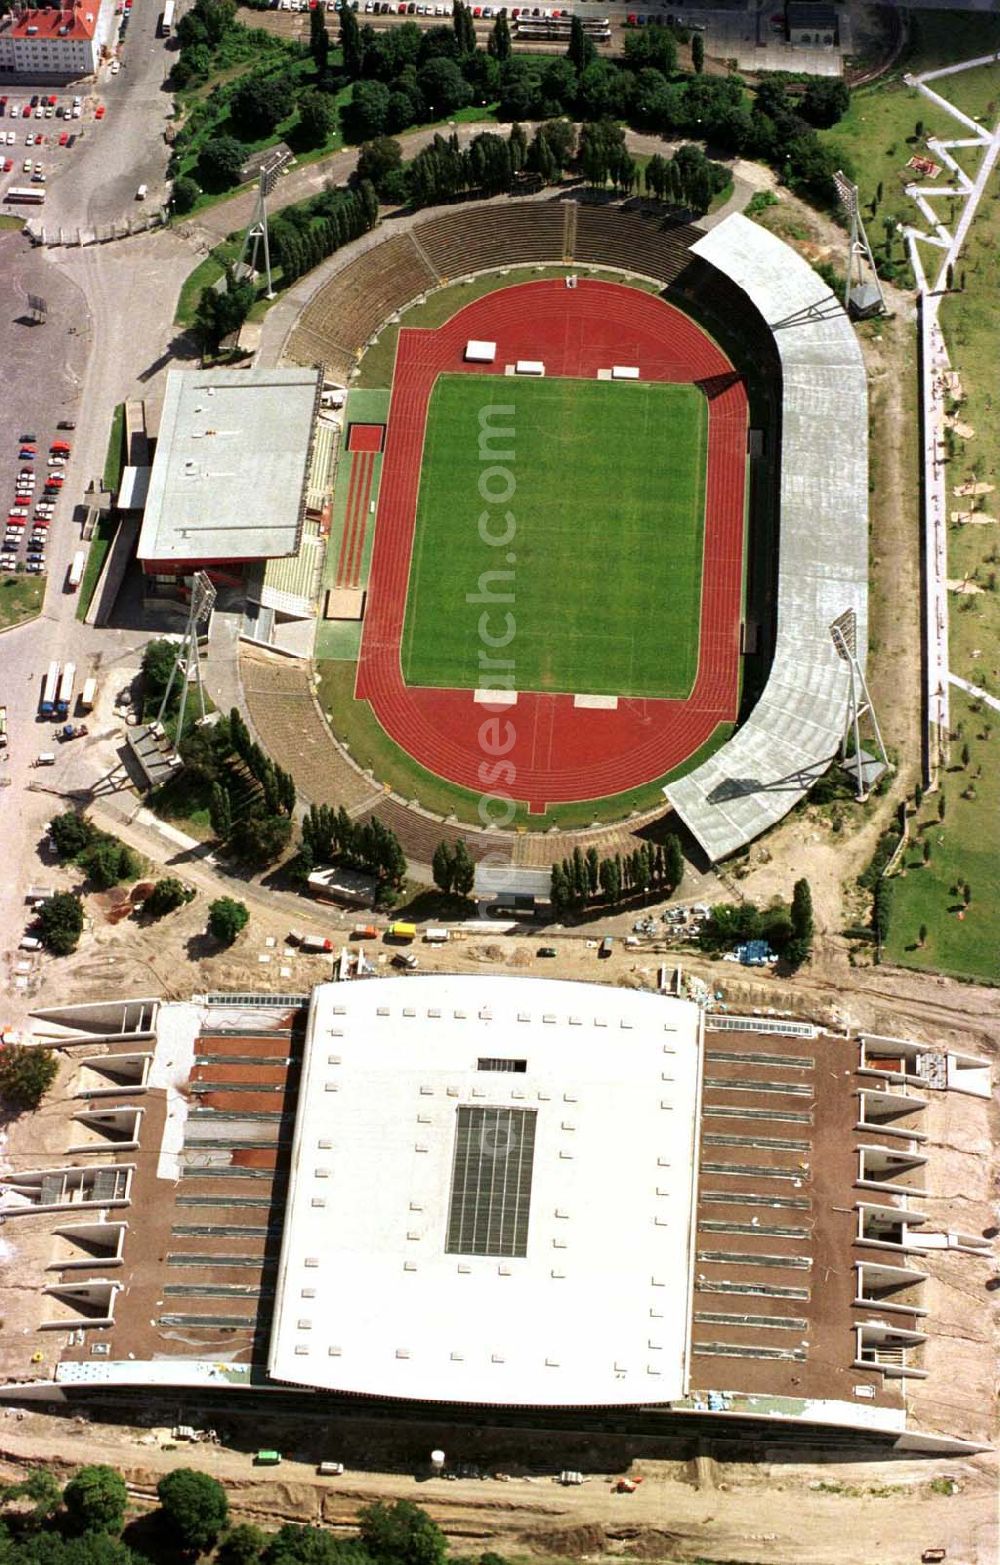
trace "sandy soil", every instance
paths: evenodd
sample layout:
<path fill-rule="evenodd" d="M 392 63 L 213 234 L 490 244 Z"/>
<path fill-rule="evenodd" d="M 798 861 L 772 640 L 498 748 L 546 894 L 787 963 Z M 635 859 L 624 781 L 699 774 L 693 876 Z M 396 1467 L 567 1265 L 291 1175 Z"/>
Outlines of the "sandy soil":
<path fill-rule="evenodd" d="M 248 1453 L 213 1445 L 184 1446 L 172 1452 L 159 1449 L 157 1434 L 27 1413 L 0 1419 L 0 1469 L 13 1475 L 23 1463 L 48 1465 L 62 1478 L 84 1460 L 108 1460 L 123 1470 L 138 1502 L 151 1495 L 158 1477 L 177 1464 L 199 1467 L 226 1482 L 237 1515 L 268 1526 L 290 1519 L 349 1530 L 359 1506 L 376 1498 L 407 1497 L 424 1506 L 446 1530 L 456 1553 L 477 1554 L 490 1548 L 521 1556 L 601 1559 L 612 1555 L 651 1560 L 705 1559 L 797 1565 L 871 1565 L 911 1565 L 928 1546 L 946 1546 L 949 1563 L 984 1565 L 995 1560 L 995 1472 L 991 1457 L 951 1464 L 908 1461 L 822 1465 L 770 1462 L 722 1465 L 702 1456 L 688 1462 L 634 1461 L 628 1470 L 643 1481 L 632 1495 L 614 1494 L 610 1485 L 622 1467 L 592 1468 L 582 1488 L 561 1488 L 549 1474 L 561 1464 L 555 1441 L 548 1440 L 548 1473 L 510 1477 L 506 1480 L 422 1481 L 411 1472 L 348 1471 L 339 1479 L 317 1480 L 313 1461 L 284 1459 L 279 1474 L 254 1473 Z M 325 1422 L 317 1449 L 334 1456 L 340 1431 Z M 475 1436 L 475 1456 L 486 1462 L 484 1437 Z"/>

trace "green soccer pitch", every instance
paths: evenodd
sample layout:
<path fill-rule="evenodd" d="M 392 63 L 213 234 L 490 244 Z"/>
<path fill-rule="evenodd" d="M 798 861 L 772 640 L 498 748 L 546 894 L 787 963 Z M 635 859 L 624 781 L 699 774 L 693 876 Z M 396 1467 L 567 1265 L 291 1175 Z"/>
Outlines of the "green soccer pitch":
<path fill-rule="evenodd" d="M 684 699 L 690 694 L 698 668 L 708 406 L 701 391 L 690 385 L 549 379 L 530 380 L 460 374 L 439 377 L 429 402 L 402 648 L 403 678 L 412 685 L 474 689 L 492 684 L 484 657 L 511 661 L 513 689 L 527 691 Z M 480 517 L 486 531 L 500 538 L 513 527 L 512 541 L 498 547 L 480 537 Z M 481 410 L 501 407 L 487 418 L 488 438 L 480 450 Z M 509 636 L 507 646 L 490 648 L 483 639 Z M 508 573 L 479 583 L 486 572 Z"/>

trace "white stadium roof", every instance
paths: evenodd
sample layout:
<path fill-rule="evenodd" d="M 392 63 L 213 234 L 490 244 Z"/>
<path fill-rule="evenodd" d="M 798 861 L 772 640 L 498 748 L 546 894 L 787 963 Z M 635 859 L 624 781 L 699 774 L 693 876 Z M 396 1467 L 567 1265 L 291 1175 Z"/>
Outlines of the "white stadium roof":
<path fill-rule="evenodd" d="M 515 1405 L 620 1405 L 668 1401 L 684 1393 L 687 1378 L 702 1018 L 695 1005 L 646 993 L 549 980 L 431 975 L 319 987 L 314 994 L 305 1049 L 268 1368 L 277 1380 L 345 1392 L 436 1401 Z"/>

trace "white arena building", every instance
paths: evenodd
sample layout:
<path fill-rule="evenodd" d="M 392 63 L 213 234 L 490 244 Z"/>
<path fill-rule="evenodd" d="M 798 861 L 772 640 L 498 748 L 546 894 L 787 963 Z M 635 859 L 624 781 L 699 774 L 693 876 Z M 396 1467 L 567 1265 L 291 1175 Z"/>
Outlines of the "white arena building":
<path fill-rule="evenodd" d="M 702 1017 L 695 1005 L 631 991 L 550 981 L 448 976 L 323 987 L 315 992 L 304 1057 L 268 1368 L 274 1380 L 385 1397 L 512 1405 L 622 1405 L 680 1397 L 687 1385 Z"/>

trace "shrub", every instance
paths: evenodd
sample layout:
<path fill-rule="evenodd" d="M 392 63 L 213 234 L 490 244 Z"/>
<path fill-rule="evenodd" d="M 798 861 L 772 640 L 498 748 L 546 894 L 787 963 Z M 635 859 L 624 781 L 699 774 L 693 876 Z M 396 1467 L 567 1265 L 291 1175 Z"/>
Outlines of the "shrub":
<path fill-rule="evenodd" d="M 143 912 L 154 919 L 162 917 L 193 900 L 195 895 L 193 889 L 187 888 L 177 877 L 166 877 L 157 881 L 143 905 Z"/>
<path fill-rule="evenodd" d="M 83 909 L 80 897 L 74 893 L 60 892 L 44 903 L 38 912 L 37 921 L 41 937 L 45 945 L 53 954 L 67 955 L 76 949 L 83 927 Z"/>
<path fill-rule="evenodd" d="M 111 836 L 102 834 L 78 856 L 77 861 L 97 890 L 107 890 L 125 880 L 135 880 L 141 871 L 140 861 L 128 846 Z"/>
<path fill-rule="evenodd" d="M 230 945 L 249 921 L 249 914 L 245 904 L 229 897 L 223 897 L 213 901 L 209 908 L 208 919 L 208 929 L 212 936 L 222 944 Z"/>
<path fill-rule="evenodd" d="M 96 835 L 96 830 L 87 818 L 72 809 L 53 819 L 49 828 L 53 843 L 60 858 L 66 860 L 73 860 L 92 843 Z"/>
<path fill-rule="evenodd" d="M 179 214 L 185 214 L 191 211 L 201 193 L 201 189 L 196 180 L 190 177 L 182 175 L 174 181 L 171 197 L 171 203 L 175 211 Z"/>
<path fill-rule="evenodd" d="M 0 1053 L 0 1096 L 6 1106 L 20 1112 L 33 1110 L 37 1108 L 56 1077 L 58 1066 L 55 1055 L 47 1048 L 14 1044 L 4 1047 Z"/>

